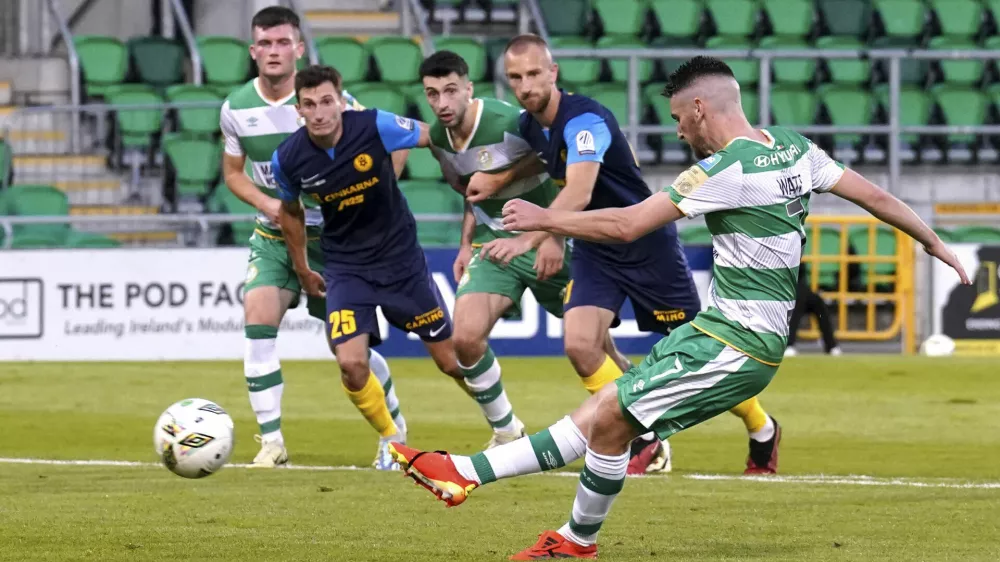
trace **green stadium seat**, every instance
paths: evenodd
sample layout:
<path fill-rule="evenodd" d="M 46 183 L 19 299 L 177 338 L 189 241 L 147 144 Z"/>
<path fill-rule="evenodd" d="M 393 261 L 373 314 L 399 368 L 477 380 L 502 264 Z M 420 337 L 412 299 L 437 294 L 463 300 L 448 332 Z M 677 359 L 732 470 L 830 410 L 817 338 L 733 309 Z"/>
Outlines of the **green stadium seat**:
<path fill-rule="evenodd" d="M 913 59 L 903 58 L 900 63 L 900 78 L 903 83 L 923 86 L 926 82 L 931 62 L 925 59 Z M 872 42 L 872 48 L 893 49 L 902 49 L 919 48 L 919 43 L 914 39 L 902 37 L 879 37 Z M 889 75 L 889 64 L 887 60 L 880 65 L 887 80 Z"/>
<path fill-rule="evenodd" d="M 700 0 L 651 0 L 651 8 L 658 23 L 661 34 L 668 37 L 691 38 L 697 37 L 701 29 L 704 16 L 704 3 Z"/>
<path fill-rule="evenodd" d="M 922 0 L 874 0 L 874 6 L 880 15 L 886 34 L 891 37 L 917 37 L 922 33 L 927 17 L 927 7 Z"/>
<path fill-rule="evenodd" d="M 393 84 L 406 84 L 420 81 L 419 67 L 424 58 L 420 47 L 411 38 L 395 36 L 372 37 L 366 42 L 365 47 L 375 60 L 381 76 L 381 81 Z"/>
<path fill-rule="evenodd" d="M 65 237 L 56 236 L 40 232 L 29 232 L 31 233 L 14 234 L 11 245 L 11 249 L 48 249 L 61 248 L 65 246 Z"/>
<path fill-rule="evenodd" d="M 436 117 L 424 93 L 423 84 L 414 84 L 405 87 L 402 89 L 408 104 L 417 108 L 419 120 L 429 124 L 435 121 Z"/>
<path fill-rule="evenodd" d="M 943 227 L 934 227 L 933 230 L 942 240 L 947 243 L 953 243 L 957 241 L 955 237 L 953 232 L 949 228 Z"/>
<path fill-rule="evenodd" d="M 73 38 L 81 67 L 83 81 L 87 95 L 103 96 L 108 87 L 121 83 L 125 80 L 128 69 L 128 49 L 121 41 L 114 37 L 87 35 L 80 35 Z"/>
<path fill-rule="evenodd" d="M 772 63 L 773 73 L 775 81 L 779 83 L 798 84 L 805 84 L 810 82 L 815 74 L 817 63 L 816 59 L 775 59 Z M 761 39 L 759 46 L 760 50 L 777 50 L 810 49 L 808 43 L 801 38 L 781 36 L 771 36 Z"/>
<path fill-rule="evenodd" d="M 696 49 L 700 47 L 699 43 L 692 38 L 664 37 L 657 37 L 649 46 L 662 49 L 680 48 L 685 49 Z M 666 57 L 658 59 L 660 67 L 660 73 L 664 76 L 669 76 L 677 69 L 687 61 L 689 57 Z"/>
<path fill-rule="evenodd" d="M 760 65 L 758 59 L 752 58 L 724 58 L 725 62 L 730 66 L 738 83 L 743 87 L 751 87 L 756 85 L 759 79 Z M 749 49 L 755 46 L 751 41 L 741 37 L 732 37 L 716 36 L 708 39 L 705 45 L 706 49 L 722 50 Z"/>
<path fill-rule="evenodd" d="M 13 172 L 13 152 L 10 145 L 0 137 L 0 191 L 6 188 L 12 182 Z"/>
<path fill-rule="evenodd" d="M 850 244 L 856 254 L 860 256 L 867 256 L 872 255 L 886 257 L 895 256 L 897 252 L 897 237 L 892 229 L 883 226 L 875 227 L 874 252 L 869 244 L 872 244 L 870 231 L 868 226 L 859 226 L 850 229 L 848 235 Z M 862 286 L 867 286 L 869 281 L 868 275 L 871 271 L 876 275 L 893 275 L 896 271 L 896 263 L 861 263 L 859 268 L 860 272 L 860 282 Z M 876 286 L 884 283 L 875 283 Z"/>
<path fill-rule="evenodd" d="M 955 242 L 970 243 L 1000 243 L 1000 228 L 988 226 L 965 226 L 963 227 L 956 227 L 953 231 L 953 238 Z"/>
<path fill-rule="evenodd" d="M 199 36 L 197 40 L 198 51 L 201 57 L 205 82 L 211 85 L 220 85 L 233 88 L 243 85 L 250 74 L 251 60 L 247 43 L 235 37 L 225 36 Z"/>
<path fill-rule="evenodd" d="M 770 95 L 771 113 L 773 122 L 780 126 L 797 126 L 813 124 L 817 115 L 818 105 L 818 100 L 814 92 L 797 85 L 784 85 L 778 84 L 773 87 Z"/>
<path fill-rule="evenodd" d="M 831 84 L 822 86 L 816 90 L 822 103 L 825 107 L 833 125 L 838 126 L 855 126 L 872 124 L 874 118 L 875 104 L 873 97 L 867 90 L 848 85 L 835 85 Z M 855 133 L 834 134 L 833 138 L 836 143 L 856 144 L 861 142 L 863 135 Z"/>
<path fill-rule="evenodd" d="M 979 83 L 982 78 L 985 64 L 983 60 L 942 60 L 937 63 L 941 69 L 945 82 L 952 84 L 970 85 Z M 952 51 L 957 50 L 974 50 L 979 48 L 973 41 L 967 38 L 939 36 L 930 40 L 928 47 L 932 50 Z"/>
<path fill-rule="evenodd" d="M 983 3 L 985 10 L 990 13 L 994 22 L 1000 22 L 1000 0 L 984 0 Z"/>
<path fill-rule="evenodd" d="M 678 235 L 681 241 L 685 245 L 703 245 L 712 246 L 712 234 L 706 226 L 689 226 L 678 229 Z"/>
<path fill-rule="evenodd" d="M 763 10 L 770 22 L 775 35 L 804 37 L 808 36 L 813 26 L 815 18 L 814 6 L 812 0 L 761 0 Z"/>
<path fill-rule="evenodd" d="M 868 60 L 855 58 L 847 59 L 826 59 L 825 63 L 829 72 L 831 81 L 835 83 L 856 86 L 867 83 L 871 76 L 871 65 Z M 815 45 L 817 49 L 832 50 L 847 50 L 860 49 L 865 46 L 854 36 L 826 36 L 817 39 Z"/>
<path fill-rule="evenodd" d="M 758 5 L 755 0 L 706 0 L 706 6 L 715 24 L 716 34 L 720 35 L 743 36 L 748 36 L 754 33 L 758 16 Z"/>
<path fill-rule="evenodd" d="M 910 85 L 903 85 L 900 90 L 900 126 L 921 126 L 928 125 L 933 107 L 932 98 L 921 88 Z M 880 85 L 875 90 L 876 96 L 886 115 L 890 112 L 889 89 L 888 85 Z M 913 144 L 919 142 L 919 136 L 914 134 L 904 134 L 900 136 L 902 142 Z"/>
<path fill-rule="evenodd" d="M 741 92 L 741 103 L 744 113 L 750 124 L 755 125 L 759 124 L 760 105 L 758 92 L 754 89 L 743 89 Z"/>
<path fill-rule="evenodd" d="M 361 104 L 368 108 L 374 108 L 404 116 L 407 112 L 407 103 L 406 99 L 398 87 L 392 85 L 379 83 L 363 83 L 352 85 L 349 91 Z"/>
<path fill-rule="evenodd" d="M 67 248 L 114 248 L 121 247 L 122 243 L 119 241 L 99 233 L 83 232 L 74 230 L 70 230 L 64 244 Z"/>
<path fill-rule="evenodd" d="M 865 34 L 870 26 L 872 15 L 871 0 L 818 0 L 819 12 L 829 31 L 832 35 L 861 36 Z"/>
<path fill-rule="evenodd" d="M 176 174 L 177 195 L 181 198 L 200 197 L 207 194 L 210 186 L 219 176 L 219 164 L 221 157 L 221 143 L 179 133 L 165 135 L 162 144 L 165 157 L 172 164 Z"/>
<path fill-rule="evenodd" d="M 660 82 L 645 86 L 642 90 L 642 101 L 651 107 L 658 122 L 665 126 L 676 126 L 676 122 L 670 114 L 670 103 L 668 99 L 661 95 L 665 84 Z M 677 137 L 675 132 L 663 134 L 661 141 L 665 160 L 672 162 L 679 162 L 687 159 L 687 150 L 684 145 Z"/>
<path fill-rule="evenodd" d="M 559 77 L 560 85 L 567 88 L 575 87 L 579 85 L 589 85 L 597 82 L 601 71 L 601 60 L 596 58 L 564 58 L 559 61 Z M 554 37 L 551 43 L 552 49 L 593 48 L 593 43 L 582 37 Z"/>
<path fill-rule="evenodd" d="M 628 122 L 628 95 L 626 90 L 619 84 L 597 84 L 582 92 L 586 95 L 592 98 L 612 112 L 622 127 L 626 126 Z"/>
<path fill-rule="evenodd" d="M 464 207 L 464 200 L 445 183 L 437 181 L 418 180 L 400 181 L 400 188 L 407 200 L 409 208 L 415 215 L 432 213 L 439 214 L 462 214 Z M 423 246 L 455 246 L 460 239 L 461 227 L 459 223 L 420 220 L 417 216 L 417 227 L 418 239 Z"/>
<path fill-rule="evenodd" d="M 144 109 L 126 110 L 122 109 L 115 113 L 122 146 L 127 149 L 142 148 L 150 146 L 152 142 L 152 136 L 160 132 L 162 124 L 163 112 L 158 109 Z M 163 104 L 163 97 L 147 87 L 142 89 L 131 86 L 127 88 L 112 89 L 108 91 L 106 98 L 109 103 L 118 106 Z"/>
<path fill-rule="evenodd" d="M 184 47 L 175 40 L 156 36 L 141 36 L 130 38 L 127 44 L 135 69 L 140 81 L 159 88 L 184 81 L 184 64 L 187 57 Z"/>
<path fill-rule="evenodd" d="M 69 214 L 69 203 L 66 194 L 54 187 L 47 185 L 24 185 L 13 185 L 3 192 L 2 207 L 5 214 L 16 216 L 65 216 Z M 57 239 L 62 243 L 70 229 L 68 222 L 61 224 L 30 224 L 14 225 L 13 230 L 15 242 L 18 236 L 37 236 Z"/>
<path fill-rule="evenodd" d="M 553 36 L 583 36 L 589 22 L 590 10 L 589 0 L 538 0 L 538 5 L 549 34 Z"/>
<path fill-rule="evenodd" d="M 462 57 L 467 63 L 469 67 L 469 79 L 475 82 L 483 81 L 487 75 L 487 67 L 486 50 L 483 44 L 475 38 L 469 37 L 460 37 L 452 36 L 440 38 L 435 40 L 435 46 L 436 50 L 448 50 L 456 53 Z"/>
<path fill-rule="evenodd" d="M 230 95 L 230 94 L 244 85 L 241 83 L 236 83 L 232 84 L 209 84 L 206 86 L 216 93 L 220 98 L 224 99 Z"/>
<path fill-rule="evenodd" d="M 984 124 L 987 116 L 987 97 L 981 90 L 977 89 L 946 85 L 940 85 L 932 89 L 932 94 L 943 115 L 945 124 L 953 126 L 974 126 Z M 977 139 L 975 134 L 961 134 L 959 135 L 948 135 L 947 140 L 951 143 L 972 143 Z"/>
<path fill-rule="evenodd" d="M 599 49 L 619 48 L 630 49 L 640 49 L 649 47 L 643 41 L 629 37 L 618 37 L 604 36 L 596 43 Z M 618 58 L 607 58 L 607 63 L 610 69 L 613 82 L 624 83 L 628 81 L 629 65 L 628 59 Z M 648 58 L 638 60 L 638 70 L 640 83 L 648 82 L 651 78 L 655 68 L 653 60 Z"/>
<path fill-rule="evenodd" d="M 490 65 L 495 63 L 496 59 L 501 58 L 510 39 L 510 37 L 490 37 L 485 40 L 485 47 L 487 60 Z"/>
<path fill-rule="evenodd" d="M 818 231 L 818 255 L 823 256 L 840 256 L 840 230 L 832 227 L 820 227 Z M 839 269 L 839 264 L 835 262 L 821 262 L 811 267 L 811 271 L 815 272 L 817 267 L 819 271 L 819 286 L 825 288 L 834 288 L 837 284 L 837 276 Z M 802 254 L 803 258 L 812 255 L 814 245 L 817 241 L 813 229 L 807 226 L 806 231 L 807 239 Z"/>
<path fill-rule="evenodd" d="M 224 183 L 220 182 L 213 190 L 207 202 L 207 211 L 212 213 L 229 214 L 255 215 L 257 211 L 253 206 L 246 203 L 233 194 Z M 245 246 L 249 244 L 249 240 L 256 226 L 255 221 L 239 221 L 229 223 L 232 232 L 233 240 L 237 245 Z"/>
<path fill-rule="evenodd" d="M 406 164 L 406 170 L 408 174 L 408 178 L 414 180 L 428 180 L 443 181 L 439 163 L 429 149 L 414 149 L 409 152 Z"/>
<path fill-rule="evenodd" d="M 636 37 L 642 34 L 649 6 L 647 0 L 592 0 L 592 5 L 601 21 L 604 35 Z"/>
<path fill-rule="evenodd" d="M 367 78 L 369 67 L 369 53 L 365 46 L 354 38 L 342 36 L 324 36 L 316 39 L 315 43 L 318 56 L 322 64 L 333 66 L 340 72 L 344 83 L 362 82 Z"/>
<path fill-rule="evenodd" d="M 929 0 L 930 5 L 937 17 L 943 35 L 971 37 L 976 35 L 983 22 L 984 14 L 984 4 L 979 0 Z"/>
<path fill-rule="evenodd" d="M 167 87 L 166 100 L 172 103 L 185 103 L 214 104 L 214 107 L 181 109 L 176 109 L 177 117 L 180 131 L 206 136 L 210 136 L 219 132 L 219 123 L 222 100 L 214 90 L 206 87 L 184 84 Z"/>

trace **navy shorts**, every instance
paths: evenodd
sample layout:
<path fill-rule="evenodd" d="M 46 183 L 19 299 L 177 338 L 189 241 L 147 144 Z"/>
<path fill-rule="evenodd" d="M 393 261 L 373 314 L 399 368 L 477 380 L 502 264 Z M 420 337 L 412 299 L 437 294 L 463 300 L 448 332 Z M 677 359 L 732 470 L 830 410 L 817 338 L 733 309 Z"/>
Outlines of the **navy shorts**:
<path fill-rule="evenodd" d="M 693 319 L 700 310 L 700 300 L 690 272 L 683 266 L 684 271 L 671 271 L 668 262 L 659 262 L 638 266 L 613 265 L 583 253 L 574 251 L 570 265 L 571 277 L 564 299 L 564 312 L 579 306 L 593 306 L 609 310 L 616 314 L 612 327 L 620 325 L 619 312 L 626 298 L 630 300 L 634 310 L 639 330 L 666 334 Z"/>
<path fill-rule="evenodd" d="M 421 259 L 414 267 L 389 266 L 359 271 L 337 270 L 336 266 L 328 266 L 324 274 L 327 290 L 326 296 L 327 332 L 331 348 L 364 333 L 369 334 L 369 346 L 376 346 L 382 343 L 375 309 L 380 306 L 387 321 L 399 329 L 416 334 L 425 342 L 443 341 L 451 337 L 452 331 L 451 319 L 441 294 L 431 275 L 425 260 Z"/>

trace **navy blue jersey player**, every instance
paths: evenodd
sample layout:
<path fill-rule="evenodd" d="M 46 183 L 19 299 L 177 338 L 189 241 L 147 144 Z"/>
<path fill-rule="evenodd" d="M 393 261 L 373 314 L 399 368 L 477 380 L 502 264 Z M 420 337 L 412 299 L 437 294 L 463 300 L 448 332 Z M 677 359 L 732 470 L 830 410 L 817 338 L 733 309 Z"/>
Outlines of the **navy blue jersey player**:
<path fill-rule="evenodd" d="M 397 184 L 391 157 L 393 151 L 429 146 L 428 126 L 381 110 L 342 112 L 341 79 L 335 68 L 314 65 L 296 74 L 297 109 L 306 124 L 279 145 L 271 162 L 281 202 L 280 223 L 295 270 L 308 294 L 325 295 L 329 343 L 340 367 L 345 391 L 371 425 L 380 433 L 380 450 L 385 451 L 388 440 L 401 438 L 385 403 L 383 389 L 368 367 L 369 346 L 381 343 L 375 307 L 381 307 L 386 319 L 396 327 L 420 336 L 440 370 L 462 382 L 451 340 L 451 320 L 441 294 L 432 279 L 422 250 L 417 241 L 415 220 Z M 299 198 L 308 198 L 320 204 L 324 222 L 321 236 L 324 266 L 322 273 L 311 270 L 307 257 L 303 207 Z M 379 456 L 392 463 L 388 453 Z"/>
<path fill-rule="evenodd" d="M 525 111 L 521 117 L 520 132 L 544 162 L 548 175 L 564 187 L 549 208 L 577 211 L 634 205 L 652 195 L 641 175 L 636 157 L 613 114 L 593 99 L 557 89 L 558 68 L 541 37 L 525 34 L 510 41 L 504 55 L 506 76 Z M 617 314 L 626 297 L 631 301 L 639 328 L 664 334 L 694 318 L 700 307 L 698 294 L 674 225 L 670 223 L 630 243 L 612 245 L 574 240 L 571 267 L 571 281 L 566 290 L 564 319 L 566 352 L 591 393 L 622 375 L 615 361 L 602 350 L 602 336 L 617 320 Z M 636 443 L 628 472 L 655 471 L 661 467 L 665 453 L 659 443 Z M 760 436 L 760 430 L 772 423 L 755 398 L 732 410 L 743 419 L 752 436 Z M 749 464 L 776 465 L 776 438 L 768 451 L 762 451 L 759 443 L 751 438 Z"/>

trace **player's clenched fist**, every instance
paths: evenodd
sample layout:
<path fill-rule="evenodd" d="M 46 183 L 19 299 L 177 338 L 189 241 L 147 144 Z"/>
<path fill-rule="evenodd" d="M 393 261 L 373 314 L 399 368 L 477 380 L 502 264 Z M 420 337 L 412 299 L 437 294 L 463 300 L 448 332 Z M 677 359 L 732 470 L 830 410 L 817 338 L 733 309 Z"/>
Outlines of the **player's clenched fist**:
<path fill-rule="evenodd" d="M 316 297 L 325 297 L 326 289 L 325 281 L 322 275 L 311 269 L 304 272 L 297 272 L 301 284 L 303 289 L 308 295 Z"/>
<path fill-rule="evenodd" d="M 512 199 L 505 204 L 503 208 L 503 224 L 506 231 L 534 231 L 543 230 L 543 226 L 547 210 L 541 207 L 520 199 Z"/>

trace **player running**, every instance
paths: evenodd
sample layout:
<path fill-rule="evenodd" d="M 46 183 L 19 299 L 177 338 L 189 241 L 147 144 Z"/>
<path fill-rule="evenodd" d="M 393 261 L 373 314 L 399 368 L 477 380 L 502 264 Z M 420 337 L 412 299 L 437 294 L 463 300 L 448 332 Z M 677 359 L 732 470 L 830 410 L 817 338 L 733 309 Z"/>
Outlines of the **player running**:
<path fill-rule="evenodd" d="M 244 301 L 246 338 L 244 368 L 252 408 L 260 428 L 261 449 L 253 460 L 253 467 L 271 467 L 286 463 L 288 458 L 281 429 L 281 402 L 284 384 L 276 343 L 279 325 L 287 310 L 298 306 L 302 289 L 291 266 L 277 219 L 280 202 L 274 195 L 275 187 L 270 164 L 271 156 L 279 143 L 299 128 L 294 91 L 296 60 L 303 56 L 304 46 L 299 34 L 299 19 L 295 11 L 275 6 L 260 10 L 251 21 L 253 40 L 250 51 L 260 75 L 229 95 L 221 109 L 220 124 L 225 141 L 223 172 L 225 184 L 237 197 L 258 209 L 257 224 L 249 243 L 251 251 L 246 276 Z M 373 352 L 370 361 L 374 372 L 387 392 L 385 399 L 397 425 L 405 432 L 406 425 L 392 384 L 388 365 L 382 356 Z M 308 212 L 309 238 L 317 238 L 322 218 L 314 203 L 306 203 L 313 209 Z M 307 298 L 308 311 L 316 318 L 325 319 L 323 299 Z M 309 243 L 309 254 L 317 264 L 321 256 L 318 241 Z M 345 109 L 355 110 L 364 108 L 345 92 Z M 392 155 L 400 171 L 405 163 L 406 152 Z"/>
<path fill-rule="evenodd" d="M 451 336 L 452 326 L 445 303 L 429 271 L 423 251 L 417 242 L 415 220 L 397 186 L 390 153 L 429 144 L 427 126 L 380 110 L 342 111 L 341 76 L 329 66 L 312 66 L 295 75 L 296 108 L 306 124 L 279 145 L 270 162 L 281 203 L 278 215 L 294 271 L 307 294 L 325 298 L 329 346 L 336 356 L 346 394 L 380 436 L 379 458 L 392 465 L 387 443 L 406 438 L 386 404 L 383 387 L 369 368 L 370 347 L 381 344 L 375 308 L 380 306 L 387 320 L 398 328 L 420 336 L 439 369 L 465 388 L 455 357 Z M 321 259 L 310 259 L 307 224 L 308 211 L 299 198 L 318 203 L 323 219 L 320 233 Z"/>
<path fill-rule="evenodd" d="M 521 296 L 529 288 L 543 308 L 557 317 L 562 317 L 564 292 L 569 279 L 569 253 L 562 238 L 542 233 L 511 234 L 503 230 L 500 212 L 505 201 L 516 195 L 546 206 L 557 196 L 558 189 L 550 180 L 528 144 L 519 135 L 518 122 L 521 111 L 505 102 L 490 98 L 474 98 L 466 61 L 452 51 L 439 51 L 426 58 L 419 69 L 426 97 L 437 118 L 430 129 L 431 149 L 440 163 L 443 174 L 463 196 L 471 177 L 496 183 L 504 188 L 489 200 L 466 206 L 459 254 L 454 265 L 455 280 L 459 283 L 455 308 L 455 349 L 459 365 L 467 385 L 494 431 L 489 447 L 505 443 L 524 436 L 524 425 L 515 415 L 503 387 L 499 362 L 488 344 L 488 337 L 499 318 L 519 318 Z M 608 334 L 605 340 L 606 351 L 626 369 L 629 361 L 615 349 Z M 511 243 L 517 248 L 511 253 L 496 243 L 502 239 Z"/>
<path fill-rule="evenodd" d="M 702 160 L 681 174 L 668 188 L 634 205 L 583 212 L 542 208 L 523 200 L 510 201 L 504 208 L 504 227 L 510 230 L 542 230 L 580 240 L 629 244 L 680 218 L 705 215 L 716 253 L 710 307 L 657 343 L 643 362 L 544 432 L 469 457 L 417 451 L 394 443 L 390 449 L 410 475 L 450 505 L 460 505 L 475 488 L 502 478 L 559 468 L 584 456 L 585 461 L 569 521 L 557 531 L 545 531 L 536 544 L 511 559 L 597 558 L 596 536 L 625 481 L 629 442 L 638 434 L 652 430 L 662 439 L 709 419 L 762 392 L 777 371 L 785 349 L 805 231 L 804 221 L 812 193 L 829 191 L 866 209 L 878 218 L 917 239 L 931 255 L 955 269 L 964 285 L 970 283 L 956 256 L 908 206 L 833 160 L 806 138 L 781 126 L 756 131 L 743 115 L 738 84 L 726 63 L 710 57 L 695 57 L 672 74 L 665 90 L 679 134 Z"/>
<path fill-rule="evenodd" d="M 504 54 L 507 79 L 526 112 L 521 119 L 521 134 L 545 162 L 551 178 L 564 187 L 549 208 L 575 211 L 630 206 L 650 197 L 650 192 L 640 173 L 639 165 L 613 114 L 594 100 L 557 89 L 558 70 L 544 41 L 536 35 L 522 35 L 511 40 Z M 632 303 L 640 329 L 666 335 L 692 319 L 702 306 L 674 224 L 667 224 L 628 244 L 611 244 L 581 240 L 575 242 L 565 306 L 565 346 L 568 357 L 583 377 L 584 385 L 593 393 L 622 375 L 622 369 L 600 346 L 603 333 L 619 322 L 617 314 L 627 296 Z M 745 402 L 735 406 L 731 412 L 742 419 L 749 435 L 745 474 L 776 474 L 781 428 L 763 409 L 755 396 Z M 642 473 L 645 467 L 663 455 L 662 444 L 651 433 L 634 443 L 630 474 Z"/>

